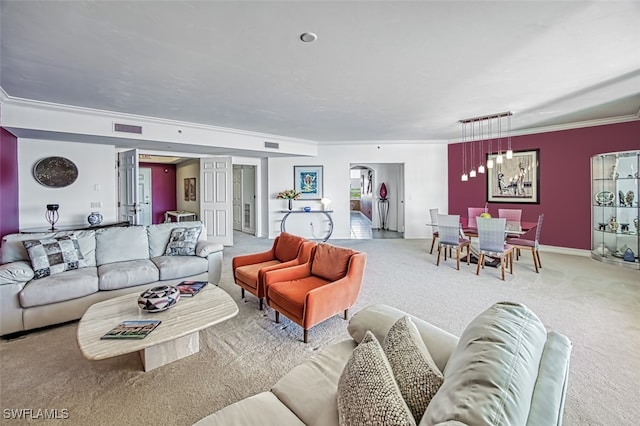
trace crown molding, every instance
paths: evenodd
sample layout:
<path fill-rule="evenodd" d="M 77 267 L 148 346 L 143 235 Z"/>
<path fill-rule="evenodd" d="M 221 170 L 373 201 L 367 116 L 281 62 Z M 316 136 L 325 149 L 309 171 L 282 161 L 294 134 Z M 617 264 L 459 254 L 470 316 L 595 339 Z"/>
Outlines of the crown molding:
<path fill-rule="evenodd" d="M 196 123 L 146 116 L 75 106 L 15 97 L 9 95 L 0 87 L 0 98 L 2 102 L 11 105 L 35 108 L 59 112 L 76 113 L 104 117 L 108 117 L 113 120 L 118 120 L 125 121 L 129 124 L 139 124 L 142 122 L 158 124 L 216 132 L 225 133 L 258 138 L 268 141 L 293 142 L 306 144 L 317 145 L 317 141 L 263 133 Z"/>

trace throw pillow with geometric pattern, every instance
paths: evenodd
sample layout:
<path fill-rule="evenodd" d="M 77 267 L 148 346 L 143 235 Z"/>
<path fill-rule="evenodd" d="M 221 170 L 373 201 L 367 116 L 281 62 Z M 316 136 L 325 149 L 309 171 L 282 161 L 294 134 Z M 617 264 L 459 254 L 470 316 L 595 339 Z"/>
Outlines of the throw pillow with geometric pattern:
<path fill-rule="evenodd" d="M 380 344 L 371 332 L 367 331 L 361 343 L 355 348 L 346 364 L 338 382 L 337 397 L 339 421 L 339 425 L 417 425 L 394 379 L 393 373 Z"/>
<path fill-rule="evenodd" d="M 80 250 L 79 244 L 75 236 L 62 236 L 62 237 L 34 240 L 24 240 L 23 244 L 29 256 L 34 272 L 34 279 L 42 278 L 69 270 L 73 270 L 86 267 L 86 262 Z"/>
<path fill-rule="evenodd" d="M 195 255 L 195 250 L 202 227 L 198 226 L 198 227 L 185 228 L 185 227 L 174 228 L 171 233 L 168 244 L 165 251 L 165 255 L 172 256 L 176 256 Z"/>
<path fill-rule="evenodd" d="M 442 374 L 433 360 L 417 328 L 409 316 L 405 315 L 392 326 L 382 344 L 383 349 L 391 367 L 396 381 L 404 399 L 411 411 L 416 422 L 420 422 L 426 410 L 429 403 L 442 384 L 444 379 Z"/>

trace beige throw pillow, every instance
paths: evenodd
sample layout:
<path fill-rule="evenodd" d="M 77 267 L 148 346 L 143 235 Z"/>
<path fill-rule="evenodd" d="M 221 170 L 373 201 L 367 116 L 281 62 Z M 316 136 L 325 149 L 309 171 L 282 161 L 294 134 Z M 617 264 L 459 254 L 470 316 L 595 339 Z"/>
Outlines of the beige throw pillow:
<path fill-rule="evenodd" d="M 420 421 L 425 412 L 430 401 L 443 383 L 443 375 L 437 367 L 421 337 L 417 328 L 409 316 L 405 315 L 392 326 L 382 344 L 383 349 L 391 367 L 396 381 L 403 397 L 411 412 L 416 422 Z"/>
<path fill-rule="evenodd" d="M 367 332 L 361 343 L 355 348 L 340 377 L 338 384 L 337 398 L 339 419 L 339 425 L 417 425 L 393 377 L 393 373 L 380 344 L 371 332 Z"/>

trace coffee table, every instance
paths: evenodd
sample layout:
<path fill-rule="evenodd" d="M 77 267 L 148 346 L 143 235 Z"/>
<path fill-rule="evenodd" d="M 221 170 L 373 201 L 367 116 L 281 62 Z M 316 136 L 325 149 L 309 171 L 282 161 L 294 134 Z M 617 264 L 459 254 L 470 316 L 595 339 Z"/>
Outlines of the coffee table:
<path fill-rule="evenodd" d="M 99 360 L 139 351 L 146 372 L 195 353 L 199 352 L 199 331 L 233 317 L 238 313 L 238 306 L 228 294 L 217 286 L 208 284 L 195 297 L 182 297 L 175 305 L 166 311 L 151 313 L 139 309 L 137 303 L 138 293 L 121 296 L 94 304 L 88 309 L 80 320 L 77 332 L 77 340 L 81 351 L 85 358 L 92 360 Z M 123 320 L 157 319 L 162 321 L 159 326 L 143 339 L 101 340 L 102 336 Z"/>

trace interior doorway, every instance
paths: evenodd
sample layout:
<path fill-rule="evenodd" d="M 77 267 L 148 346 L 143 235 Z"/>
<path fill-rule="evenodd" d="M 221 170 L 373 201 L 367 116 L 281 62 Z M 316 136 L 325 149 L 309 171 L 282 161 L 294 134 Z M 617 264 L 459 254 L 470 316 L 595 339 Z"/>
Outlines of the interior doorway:
<path fill-rule="evenodd" d="M 350 168 L 350 223 L 352 239 L 381 239 L 404 238 L 404 163 L 351 163 Z M 382 200 L 381 191 L 383 184 L 385 188 L 386 201 Z"/>
<path fill-rule="evenodd" d="M 252 165 L 233 165 L 233 230 L 253 235 L 256 235 L 256 167 Z"/>

